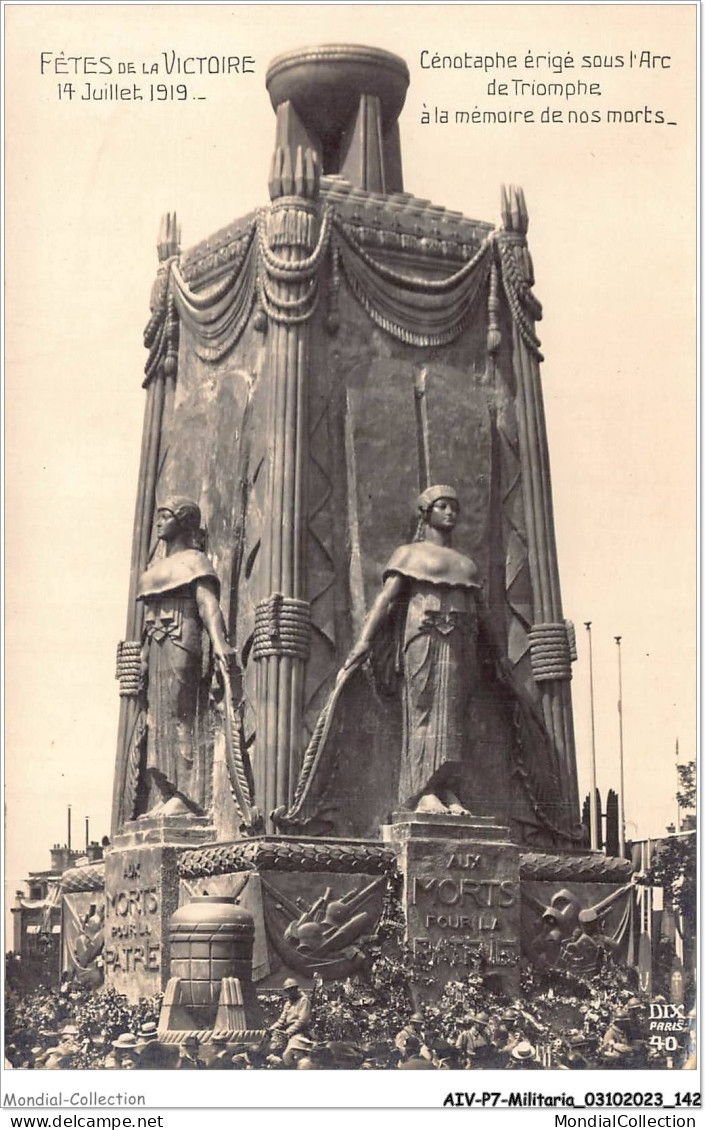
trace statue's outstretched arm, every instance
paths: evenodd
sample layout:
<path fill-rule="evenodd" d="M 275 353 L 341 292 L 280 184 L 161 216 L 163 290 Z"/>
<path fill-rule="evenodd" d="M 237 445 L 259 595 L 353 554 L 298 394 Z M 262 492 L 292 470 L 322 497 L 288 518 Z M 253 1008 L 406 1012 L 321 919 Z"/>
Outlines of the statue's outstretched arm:
<path fill-rule="evenodd" d="M 380 592 L 376 598 L 367 616 L 359 636 L 344 664 L 343 669 L 345 671 L 365 657 L 369 651 L 372 641 L 380 628 L 389 615 L 404 586 L 404 578 L 399 574 L 394 573 L 388 576 Z"/>

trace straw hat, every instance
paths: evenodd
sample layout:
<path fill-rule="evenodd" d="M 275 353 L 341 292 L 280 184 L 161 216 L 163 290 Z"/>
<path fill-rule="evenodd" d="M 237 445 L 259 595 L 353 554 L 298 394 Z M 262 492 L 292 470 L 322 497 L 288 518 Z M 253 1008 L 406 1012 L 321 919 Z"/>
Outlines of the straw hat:
<path fill-rule="evenodd" d="M 137 1041 L 132 1032 L 125 1032 L 120 1034 L 116 1040 L 112 1041 L 112 1046 L 117 1049 L 132 1049 L 137 1047 Z"/>
<path fill-rule="evenodd" d="M 534 1060 L 536 1052 L 534 1047 L 527 1041 L 521 1041 L 511 1050 L 511 1056 L 518 1061 L 525 1061 Z"/>

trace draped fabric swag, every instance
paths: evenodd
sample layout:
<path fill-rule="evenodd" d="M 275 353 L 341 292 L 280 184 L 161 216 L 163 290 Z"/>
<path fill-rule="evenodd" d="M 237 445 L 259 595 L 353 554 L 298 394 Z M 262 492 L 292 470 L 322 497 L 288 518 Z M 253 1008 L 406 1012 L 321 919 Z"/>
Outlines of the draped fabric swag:
<path fill-rule="evenodd" d="M 170 263 L 170 288 L 180 319 L 194 337 L 196 354 L 204 361 L 214 362 L 225 357 L 239 339 L 256 305 L 261 316 L 255 323 L 261 329 L 265 317 L 285 324 L 309 320 L 319 301 L 318 274 L 325 255 L 330 255 L 335 277 L 340 269 L 353 295 L 374 322 L 398 340 L 417 346 L 445 345 L 458 337 L 486 303 L 491 267 L 496 264 L 516 329 L 530 352 L 540 359 L 539 345 L 531 322 L 541 314 L 540 305 L 530 292 L 526 292 L 516 265 L 516 236 L 498 228 L 486 238 L 473 258 L 452 274 L 443 279 L 427 279 L 390 268 L 374 258 L 343 225 L 330 208 L 325 208 L 317 247 L 307 261 L 291 263 L 279 257 L 266 242 L 264 210 L 241 237 L 241 249 L 233 267 L 223 279 L 201 290 L 194 290 L 182 276 L 177 259 Z M 307 284 L 294 309 L 278 302 L 270 281 L 283 278 Z"/>

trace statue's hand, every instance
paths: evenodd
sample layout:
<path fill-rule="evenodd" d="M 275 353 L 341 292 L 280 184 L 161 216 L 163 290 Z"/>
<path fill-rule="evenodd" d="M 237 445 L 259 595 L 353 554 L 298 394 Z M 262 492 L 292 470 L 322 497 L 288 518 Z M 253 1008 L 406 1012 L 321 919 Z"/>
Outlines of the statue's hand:
<path fill-rule="evenodd" d="M 371 646 L 366 642 L 360 641 L 353 647 L 345 661 L 343 667 L 343 671 L 347 670 L 361 662 L 368 654 Z"/>
<path fill-rule="evenodd" d="M 227 644 L 213 647 L 216 661 L 224 671 L 228 672 L 236 654 L 236 649 Z"/>

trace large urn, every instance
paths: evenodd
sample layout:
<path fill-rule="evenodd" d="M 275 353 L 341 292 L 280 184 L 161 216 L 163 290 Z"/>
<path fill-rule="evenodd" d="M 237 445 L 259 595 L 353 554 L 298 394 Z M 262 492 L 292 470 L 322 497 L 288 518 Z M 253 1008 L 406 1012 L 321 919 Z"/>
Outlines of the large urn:
<path fill-rule="evenodd" d="M 252 978 L 252 959 L 255 928 L 253 917 L 230 897 L 203 896 L 194 898 L 175 912 L 170 921 L 171 960 L 170 967 L 171 977 L 179 977 L 181 991 L 180 1002 L 200 1027 L 207 1028 L 213 1026 L 221 996 L 221 987 L 224 979 L 238 979 L 244 1003 L 257 1004 Z"/>

